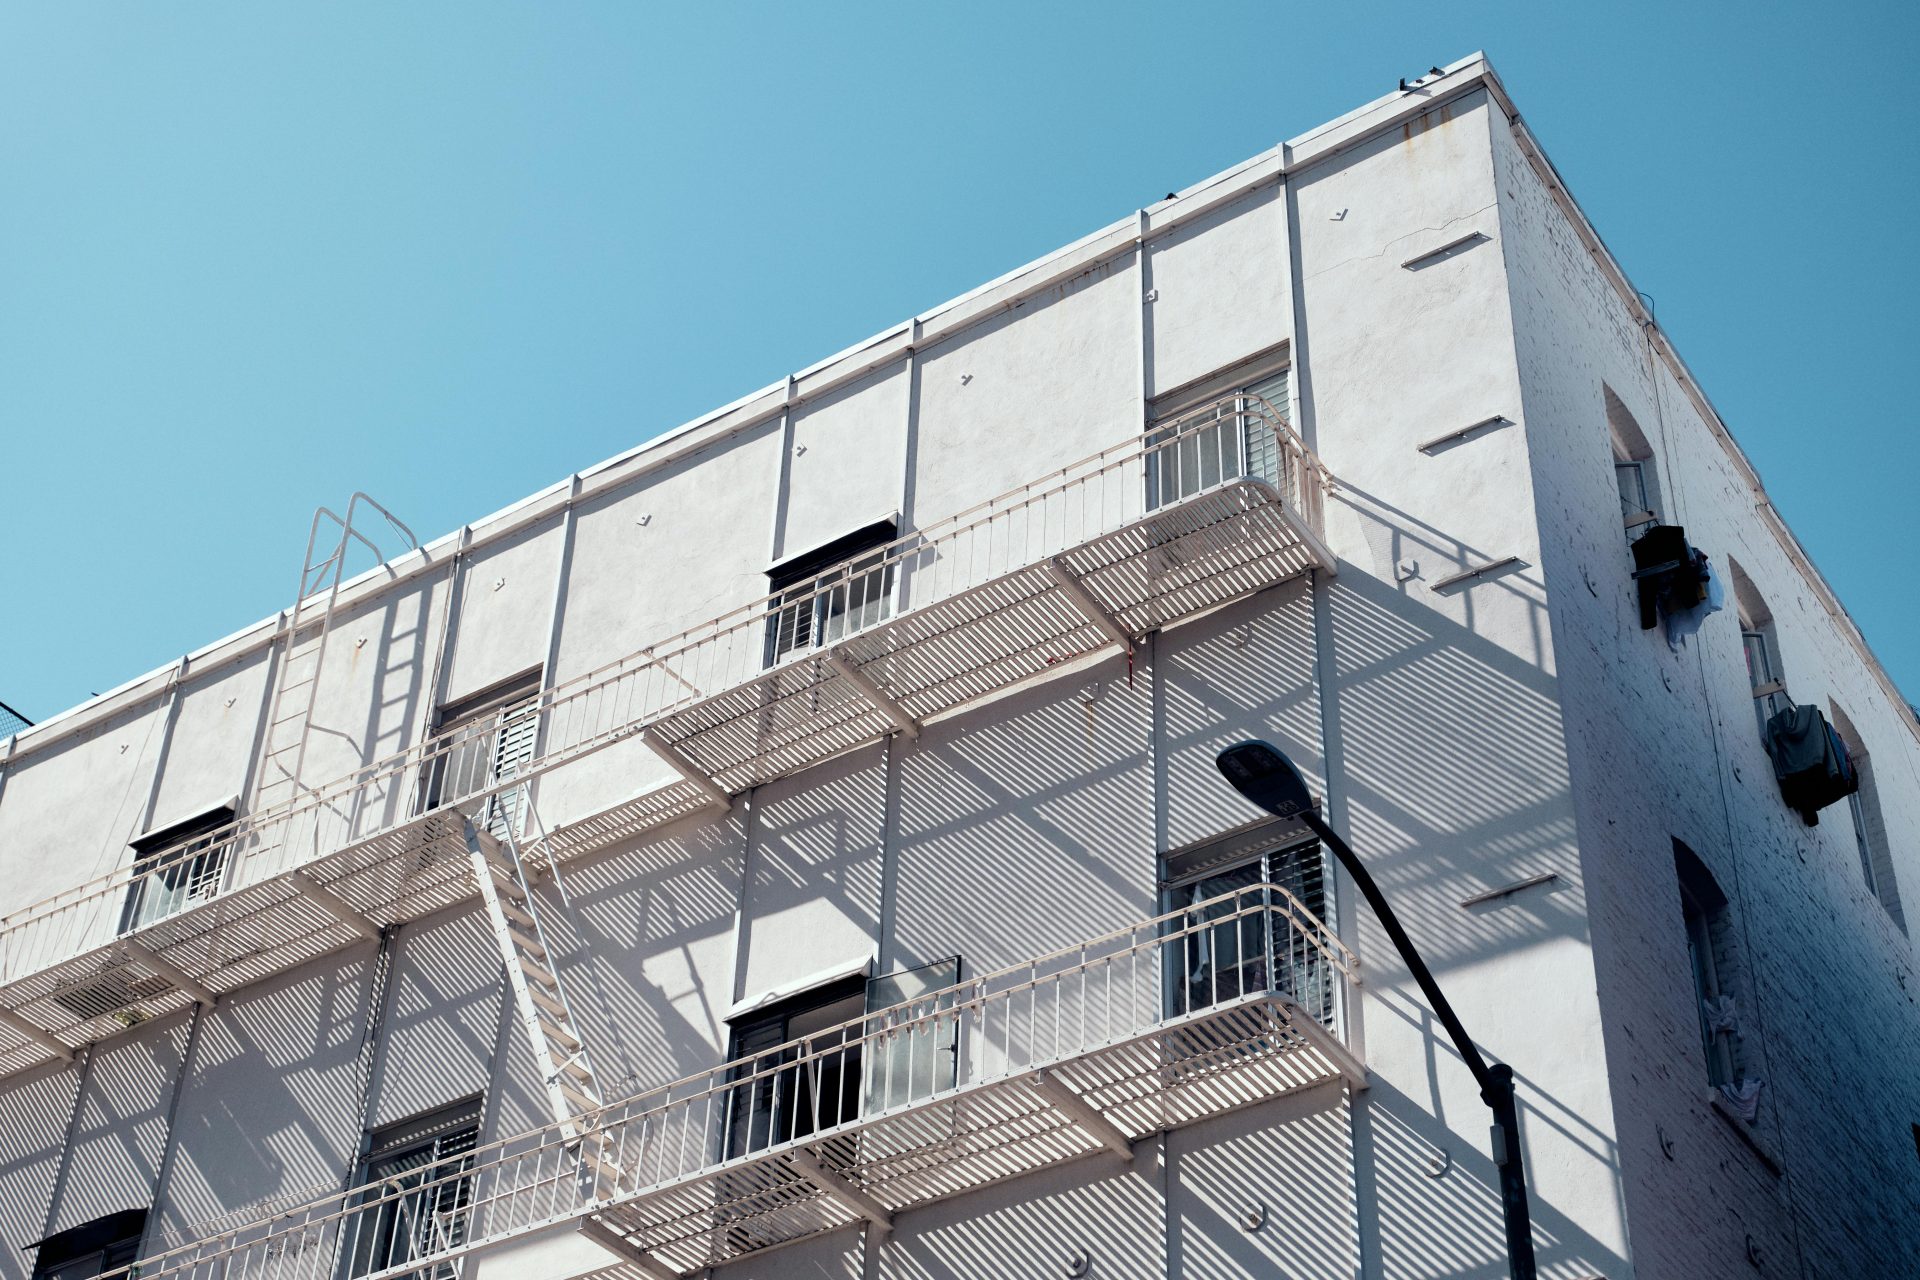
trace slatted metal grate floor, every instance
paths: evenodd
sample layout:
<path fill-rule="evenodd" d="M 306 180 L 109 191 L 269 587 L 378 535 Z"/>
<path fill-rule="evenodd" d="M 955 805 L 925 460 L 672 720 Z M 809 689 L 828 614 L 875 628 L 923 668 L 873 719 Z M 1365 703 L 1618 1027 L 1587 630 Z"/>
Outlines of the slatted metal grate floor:
<path fill-rule="evenodd" d="M 831 648 L 800 656 L 704 697 L 682 696 L 672 709 L 598 731 L 595 744 L 643 734 L 698 772 L 692 780 L 672 782 L 549 832 L 534 855 L 566 860 L 611 847 L 710 807 L 718 797 L 784 777 L 894 732 L 966 707 L 1131 636 L 1170 626 L 1314 568 L 1332 570 L 1331 558 L 1297 513 L 1267 484 L 1243 479 L 1209 488 L 1104 533 L 853 634 Z M 0 966 L 18 975 L 0 986 L 0 1075 L 22 1070 L 134 1025 L 300 966 L 384 927 L 425 915 L 475 894 L 461 836 L 463 814 L 451 806 L 384 828 L 310 860 L 279 854 L 291 868 L 47 965 L 11 963 L 0 937 Z M 66 923 L 76 936 L 103 932 L 100 919 L 119 905 L 105 896 Z M 581 759 L 578 752 L 528 764 L 529 778 Z M 98 1009 L 86 997 L 121 987 L 127 999 Z"/>

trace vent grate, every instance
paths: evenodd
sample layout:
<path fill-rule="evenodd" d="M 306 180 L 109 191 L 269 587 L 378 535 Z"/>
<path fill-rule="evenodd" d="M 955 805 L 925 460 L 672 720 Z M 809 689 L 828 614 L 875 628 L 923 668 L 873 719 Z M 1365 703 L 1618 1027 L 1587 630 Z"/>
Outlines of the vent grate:
<path fill-rule="evenodd" d="M 53 1001 L 82 1019 L 112 1016 L 129 1025 L 144 1020 L 146 1014 L 135 1005 L 174 989 L 171 981 L 161 976 L 135 976 L 126 964 L 117 964 L 104 969 L 85 979 L 53 991 L 50 996 Z"/>

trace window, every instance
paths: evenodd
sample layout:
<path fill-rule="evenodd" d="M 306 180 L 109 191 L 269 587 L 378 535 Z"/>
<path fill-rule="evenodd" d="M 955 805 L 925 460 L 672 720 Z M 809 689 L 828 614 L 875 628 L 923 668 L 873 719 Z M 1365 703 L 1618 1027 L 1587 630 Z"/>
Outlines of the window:
<path fill-rule="evenodd" d="M 1215 485 L 1247 475 L 1277 486 L 1282 482 L 1282 466 L 1279 433 L 1286 428 L 1290 411 L 1290 370 L 1283 365 L 1265 372 L 1246 371 L 1223 387 L 1216 379 L 1200 388 L 1155 402 L 1154 419 L 1165 426 L 1154 434 L 1147 468 L 1148 506 L 1157 507 L 1178 501 Z"/>
<path fill-rule="evenodd" d="M 1169 947 L 1166 1016 L 1176 1016 L 1224 1003 L 1253 992 L 1272 991 L 1286 996 L 1325 1023 L 1334 1015 L 1332 975 L 1321 954 L 1282 923 L 1284 916 L 1263 909 L 1264 895 L 1253 887 L 1268 884 L 1285 887 L 1317 918 L 1324 919 L 1326 900 L 1323 854 L 1316 841 L 1282 843 L 1266 831 L 1263 850 L 1257 829 L 1250 850 L 1247 838 L 1228 837 L 1165 859 L 1164 911 L 1184 913 L 1170 923 L 1183 935 Z M 1210 919 L 1223 922 L 1205 928 Z"/>
<path fill-rule="evenodd" d="M 1889 843 L 1869 756 L 1851 720 L 1838 705 L 1829 702 L 1831 724 L 1844 744 L 1858 781 L 1857 788 L 1847 797 L 1862 878 L 1868 889 L 1877 899 L 1890 918 L 1904 933 L 1906 929 L 1903 909 L 1889 848 Z"/>
<path fill-rule="evenodd" d="M 31 1280 L 88 1280 L 135 1262 L 146 1224 L 147 1210 L 135 1209 L 110 1214 L 50 1236 L 26 1248 L 38 1248 Z"/>
<path fill-rule="evenodd" d="M 1750 579 L 1738 562 L 1729 558 L 1728 564 L 1740 622 L 1744 653 L 1760 736 L 1764 744 L 1767 738 L 1767 722 L 1775 713 L 1791 706 L 1791 700 L 1786 694 L 1771 613 Z"/>
<path fill-rule="evenodd" d="M 149 833 L 131 842 L 135 855 L 133 874 L 122 916 L 121 932 L 144 927 L 216 896 L 222 888 L 235 811 L 229 804 Z"/>
<path fill-rule="evenodd" d="M 1634 417 L 1611 388 L 1603 385 L 1603 396 L 1614 458 L 1614 470 L 1627 542 L 1632 543 L 1650 526 L 1660 522 L 1658 494 L 1650 444 Z"/>
<path fill-rule="evenodd" d="M 480 1116 L 479 1098 L 371 1132 L 360 1181 L 363 1186 L 353 1213 L 342 1223 L 343 1249 L 351 1278 L 373 1274 L 465 1243 L 473 1188 L 472 1169 Z M 458 1264 L 446 1262 L 410 1273 L 410 1280 L 454 1280 Z"/>
<path fill-rule="evenodd" d="M 960 997 L 956 990 L 961 978 L 961 960 L 956 956 L 873 978 L 867 985 L 866 1006 L 871 1015 L 893 1010 L 887 1017 L 868 1020 L 876 1048 L 868 1068 L 866 1107 L 874 1112 L 916 1101 L 957 1085 L 958 1076 Z"/>
<path fill-rule="evenodd" d="M 855 1118 L 861 1113 L 861 1019 L 866 1011 L 867 978 L 855 976 L 804 992 L 734 1024 L 730 1058 L 739 1061 L 732 1074 L 737 1083 L 730 1097 L 722 1149 L 728 1159 L 797 1139 Z"/>
<path fill-rule="evenodd" d="M 730 1058 L 736 1060 L 721 1152 L 731 1159 L 853 1121 L 865 1112 L 900 1106 L 954 1087 L 958 1080 L 961 959 L 957 956 L 872 978 L 856 975 L 826 983 L 744 1016 L 734 1022 Z"/>
<path fill-rule="evenodd" d="M 788 656 L 828 645 L 886 619 L 892 612 L 895 572 L 888 548 L 897 536 L 897 520 L 889 518 L 864 527 L 804 555 L 786 561 L 769 571 L 770 600 L 765 662 L 770 667 Z"/>
<path fill-rule="evenodd" d="M 1674 852 L 1697 1018 L 1708 1081 L 1713 1086 L 1733 1086 L 1740 1078 L 1740 1056 L 1735 1033 L 1734 970 L 1730 917 L 1727 900 L 1708 869 L 1688 847 L 1675 840 Z"/>
<path fill-rule="evenodd" d="M 533 671 L 504 684 L 445 706 L 437 718 L 436 739 L 442 744 L 427 764 L 423 809 L 431 810 L 519 776 L 533 756 L 537 740 L 541 672 Z M 518 813 L 519 797 L 516 789 L 490 797 L 479 817 L 498 837 L 507 835 Z"/>

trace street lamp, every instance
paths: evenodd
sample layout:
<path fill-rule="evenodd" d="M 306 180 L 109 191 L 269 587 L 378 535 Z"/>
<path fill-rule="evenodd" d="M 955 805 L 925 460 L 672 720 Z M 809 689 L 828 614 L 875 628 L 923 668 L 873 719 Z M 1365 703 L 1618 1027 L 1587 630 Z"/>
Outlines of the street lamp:
<path fill-rule="evenodd" d="M 1536 1280 L 1524 1162 L 1520 1146 L 1512 1068 L 1506 1064 L 1485 1062 L 1370 874 L 1349 846 L 1320 818 L 1305 782 L 1295 766 L 1270 743 L 1251 739 L 1224 749 L 1217 755 L 1216 766 L 1234 788 L 1257 806 L 1278 817 L 1299 819 L 1325 843 L 1355 882 L 1389 936 L 1479 1086 L 1481 1097 L 1493 1112 L 1492 1155 L 1498 1170 L 1512 1280 Z"/>

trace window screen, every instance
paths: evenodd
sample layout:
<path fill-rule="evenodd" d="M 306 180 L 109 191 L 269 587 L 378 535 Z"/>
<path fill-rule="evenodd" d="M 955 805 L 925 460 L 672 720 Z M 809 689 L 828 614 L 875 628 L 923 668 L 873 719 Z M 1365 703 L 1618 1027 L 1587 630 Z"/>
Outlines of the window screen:
<path fill-rule="evenodd" d="M 1292 999 L 1312 1016 L 1329 1025 L 1335 1013 L 1333 973 L 1323 954 L 1288 924 L 1285 912 L 1263 908 L 1268 897 L 1256 886 L 1275 885 L 1287 889 L 1316 919 L 1325 920 L 1327 898 L 1323 853 L 1316 841 L 1268 848 L 1235 861 L 1183 869 L 1184 860 L 1168 859 L 1169 879 L 1164 888 L 1164 910 L 1175 915 L 1168 926 L 1181 934 L 1167 949 L 1166 1016 L 1192 1013 L 1265 990 Z"/>

